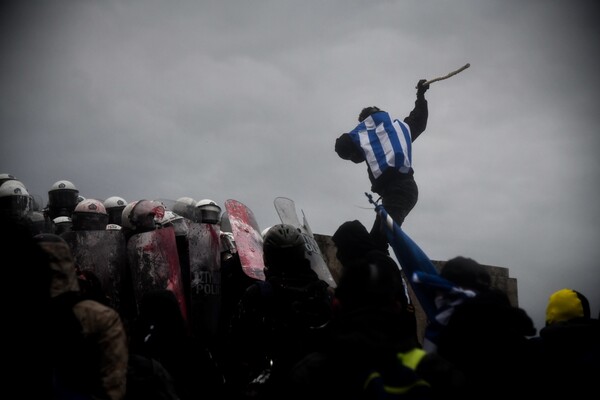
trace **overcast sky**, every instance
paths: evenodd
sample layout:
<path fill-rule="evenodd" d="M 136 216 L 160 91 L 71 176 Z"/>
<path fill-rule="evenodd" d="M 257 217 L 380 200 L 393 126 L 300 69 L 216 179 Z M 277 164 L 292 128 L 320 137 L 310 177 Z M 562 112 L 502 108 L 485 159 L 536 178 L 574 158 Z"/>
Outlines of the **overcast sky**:
<path fill-rule="evenodd" d="M 291 197 L 305 214 L 314 232 L 330 236 L 343 221 L 358 219 L 369 229 L 376 214 L 363 193 L 371 191 L 365 165 L 342 160 L 334 152 L 335 138 L 355 127 L 357 115 L 364 106 L 377 105 L 401 120 L 413 109 L 418 79 L 440 77 L 470 62 L 471 67 L 449 79 L 433 83 L 426 94 L 429 104 L 428 128 L 413 145 L 414 174 L 420 189 L 419 201 L 403 225 L 404 230 L 433 260 L 445 260 L 461 254 L 485 264 L 506 267 L 518 282 L 519 302 L 541 329 L 548 295 L 567 286 L 588 296 L 595 317 L 600 310 L 600 210 L 598 203 L 600 176 L 599 145 L 600 33 L 598 1 L 455 0 L 443 1 L 304 0 L 300 1 L 127 1 L 2 1 L 0 16 L 0 173 L 14 174 L 31 192 L 45 199 L 53 183 L 64 178 L 74 183 L 84 197 L 102 199 L 116 195 L 130 201 L 145 199 L 210 198 L 222 206 L 226 199 L 237 199 L 252 209 L 262 229 L 279 222 L 272 202 L 277 196 Z"/>

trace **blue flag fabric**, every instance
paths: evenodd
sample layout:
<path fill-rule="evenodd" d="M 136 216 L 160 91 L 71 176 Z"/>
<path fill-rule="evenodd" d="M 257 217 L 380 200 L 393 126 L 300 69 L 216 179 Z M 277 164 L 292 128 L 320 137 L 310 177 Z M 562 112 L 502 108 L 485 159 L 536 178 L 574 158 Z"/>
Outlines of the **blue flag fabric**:
<path fill-rule="evenodd" d="M 457 295 L 458 297 L 467 298 L 474 297 L 476 296 L 476 292 L 456 286 L 455 284 L 436 273 L 435 275 L 420 271 L 415 271 L 412 276 L 412 282 L 419 284 L 424 285 L 431 287 L 436 288 L 450 294 Z"/>
<path fill-rule="evenodd" d="M 430 259 L 420 247 L 414 242 L 388 214 L 384 207 L 373 200 L 371 194 L 365 193 L 371 203 L 375 206 L 375 210 L 379 215 L 387 235 L 388 241 L 394 252 L 402 269 L 405 273 L 414 292 L 429 321 L 425 333 L 423 348 L 429 352 L 435 352 L 437 348 L 437 342 L 440 333 L 446 325 L 454 311 L 455 307 L 461 304 L 467 299 L 476 296 L 476 292 L 458 287 L 452 282 L 442 277 Z M 444 292 L 444 296 L 436 297 L 438 291 Z"/>
<path fill-rule="evenodd" d="M 371 203 L 375 205 L 375 211 L 379 214 L 386 231 L 389 242 L 403 271 L 404 271 L 419 302 L 425 313 L 430 320 L 435 318 L 437 311 L 435 303 L 435 293 L 434 288 L 428 285 L 415 285 L 413 278 L 414 272 L 419 272 L 434 276 L 440 276 L 436 268 L 424 251 L 411 239 L 389 215 L 382 205 L 374 202 L 371 195 L 365 193 Z"/>

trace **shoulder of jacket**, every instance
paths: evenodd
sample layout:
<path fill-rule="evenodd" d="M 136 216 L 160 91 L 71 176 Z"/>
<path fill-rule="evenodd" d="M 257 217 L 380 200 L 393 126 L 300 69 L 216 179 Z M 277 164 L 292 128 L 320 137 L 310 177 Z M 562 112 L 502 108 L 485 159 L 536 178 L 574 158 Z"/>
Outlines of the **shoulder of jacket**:
<path fill-rule="evenodd" d="M 123 324 L 117 311 L 112 308 L 94 300 L 86 299 L 76 303 L 73 307 L 73 312 L 80 322 L 85 333 L 95 332 L 111 328 L 116 326 L 122 328 Z"/>

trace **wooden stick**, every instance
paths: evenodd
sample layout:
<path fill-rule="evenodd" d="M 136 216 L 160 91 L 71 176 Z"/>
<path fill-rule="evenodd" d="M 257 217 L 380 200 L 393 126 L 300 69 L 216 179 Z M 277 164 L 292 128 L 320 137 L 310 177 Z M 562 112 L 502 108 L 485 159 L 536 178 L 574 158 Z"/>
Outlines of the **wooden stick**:
<path fill-rule="evenodd" d="M 456 70 L 451 72 L 444 76 L 435 78 L 427 81 L 422 85 L 428 85 L 434 82 L 446 79 L 451 77 L 470 67 L 470 63 L 468 63 Z"/>

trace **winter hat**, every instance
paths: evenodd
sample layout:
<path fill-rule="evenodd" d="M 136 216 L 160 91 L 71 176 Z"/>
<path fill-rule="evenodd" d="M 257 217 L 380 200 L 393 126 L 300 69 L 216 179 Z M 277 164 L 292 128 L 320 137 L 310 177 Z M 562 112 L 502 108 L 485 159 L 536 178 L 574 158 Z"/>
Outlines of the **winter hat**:
<path fill-rule="evenodd" d="M 377 246 L 372 237 L 364 225 L 357 219 L 352 221 L 347 221 L 340 225 L 331 238 L 337 248 L 336 256 L 341 263 L 345 266 L 361 259 L 369 252 L 373 250 L 377 250 Z"/>
<path fill-rule="evenodd" d="M 72 291 L 77 293 L 80 289 L 74 259 L 69 245 L 63 238 L 57 235 L 48 233 L 34 235 L 34 240 L 46 255 L 51 277 L 50 296 L 55 297 L 63 293 Z"/>
<path fill-rule="evenodd" d="M 440 275 L 444 278 L 452 282 L 459 287 L 480 291 L 489 289 L 491 285 L 491 277 L 488 271 L 481 265 L 473 259 L 460 256 L 454 258 L 447 261 L 442 267 Z"/>
<path fill-rule="evenodd" d="M 588 299 L 580 293 L 571 289 L 562 289 L 555 292 L 550 296 L 546 311 L 546 325 L 570 320 L 576 318 L 590 318 L 590 309 Z"/>

